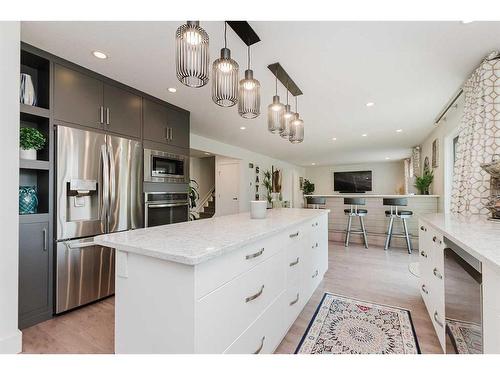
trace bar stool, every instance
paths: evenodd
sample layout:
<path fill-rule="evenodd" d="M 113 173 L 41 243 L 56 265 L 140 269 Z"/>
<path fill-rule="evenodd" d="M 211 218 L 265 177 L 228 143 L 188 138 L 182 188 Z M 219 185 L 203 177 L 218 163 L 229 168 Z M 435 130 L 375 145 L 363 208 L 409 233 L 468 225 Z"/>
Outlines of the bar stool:
<path fill-rule="evenodd" d="M 360 205 L 365 205 L 365 198 L 344 198 L 344 205 L 350 205 L 350 208 L 344 210 L 344 214 L 349 216 L 346 233 L 345 246 L 348 247 L 349 243 L 350 233 L 362 233 L 364 242 L 365 248 L 368 248 L 366 229 L 365 228 L 363 217 L 367 215 L 368 211 L 365 209 L 361 209 L 357 207 Z M 352 217 L 359 217 L 360 225 L 362 230 L 354 230 L 351 228 L 352 224 Z"/>
<path fill-rule="evenodd" d="M 326 198 L 324 197 L 306 197 L 307 207 L 308 208 L 317 209 L 324 208 L 326 205 Z"/>
<path fill-rule="evenodd" d="M 383 198 L 383 205 L 387 206 L 391 206 L 390 210 L 385 210 L 385 216 L 390 218 L 384 249 L 388 251 L 392 237 L 404 237 L 406 240 L 408 252 L 410 254 L 412 253 L 411 242 L 409 234 L 406 220 L 413 216 L 413 212 L 409 210 L 402 210 L 398 207 L 407 206 L 408 202 L 407 198 Z M 404 231 L 404 233 L 393 234 L 393 226 L 395 217 L 401 219 Z"/>

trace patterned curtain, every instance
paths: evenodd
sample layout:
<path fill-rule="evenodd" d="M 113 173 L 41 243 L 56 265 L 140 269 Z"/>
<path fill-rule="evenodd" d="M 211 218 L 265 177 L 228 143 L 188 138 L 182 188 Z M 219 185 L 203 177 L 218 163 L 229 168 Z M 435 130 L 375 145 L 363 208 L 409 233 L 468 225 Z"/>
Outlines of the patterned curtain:
<path fill-rule="evenodd" d="M 488 210 L 484 207 L 488 204 L 490 192 L 490 175 L 480 168 L 481 164 L 491 162 L 494 155 L 500 153 L 500 61 L 498 52 L 494 52 L 488 56 L 468 80 L 463 88 L 465 97 L 464 113 L 459 131 L 459 137 L 456 152 L 456 160 L 454 168 L 451 209 L 454 213 L 477 214 L 487 214 Z"/>

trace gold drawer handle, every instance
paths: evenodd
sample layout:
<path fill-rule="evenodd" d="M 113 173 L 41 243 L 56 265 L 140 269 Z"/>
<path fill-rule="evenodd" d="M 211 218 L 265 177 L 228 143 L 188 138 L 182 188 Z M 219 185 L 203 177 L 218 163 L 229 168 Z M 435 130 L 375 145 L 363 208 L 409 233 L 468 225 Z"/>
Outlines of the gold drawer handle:
<path fill-rule="evenodd" d="M 439 272 L 437 268 L 434 268 L 433 270 L 433 274 L 439 279 L 443 279 L 443 277 L 441 273 Z"/>
<path fill-rule="evenodd" d="M 264 248 L 261 249 L 261 250 L 253 254 L 246 255 L 246 260 L 252 259 L 258 257 L 263 254 L 264 250 Z"/>
<path fill-rule="evenodd" d="M 245 302 L 247 303 L 253 300 L 254 300 L 260 296 L 263 292 L 264 288 L 264 283 L 261 287 L 260 291 L 253 295 L 245 298 Z"/>
<path fill-rule="evenodd" d="M 299 293 L 297 293 L 296 299 L 290 302 L 289 305 L 289 306 L 293 306 L 295 304 L 299 301 Z"/>
<path fill-rule="evenodd" d="M 420 255 L 424 257 L 425 258 L 429 257 L 428 256 L 426 252 L 422 250 L 420 253 Z"/>
<path fill-rule="evenodd" d="M 299 231 L 295 232 L 297 233 L 293 233 L 288 236 L 291 238 L 293 238 L 298 236 L 299 235 Z"/>
<path fill-rule="evenodd" d="M 292 267 L 298 264 L 299 262 L 299 257 L 297 257 L 297 259 L 295 261 L 290 263 L 289 266 Z"/>
<path fill-rule="evenodd" d="M 425 294 L 429 294 L 429 292 L 426 288 L 425 284 L 422 284 L 421 288 L 422 290 Z"/>
<path fill-rule="evenodd" d="M 253 354 L 259 354 L 261 351 L 263 347 L 265 339 L 265 336 L 263 336 L 261 340 L 261 343 L 259 347 L 256 351 L 253 352 Z"/>

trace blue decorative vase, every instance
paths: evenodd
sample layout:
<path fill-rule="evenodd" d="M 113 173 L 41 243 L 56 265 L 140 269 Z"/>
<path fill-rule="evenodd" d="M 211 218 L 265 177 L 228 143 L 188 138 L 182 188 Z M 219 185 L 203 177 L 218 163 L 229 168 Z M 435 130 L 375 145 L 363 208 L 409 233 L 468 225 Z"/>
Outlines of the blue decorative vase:
<path fill-rule="evenodd" d="M 19 186 L 19 214 L 35 214 L 37 211 L 38 203 L 37 190 L 37 186 Z"/>

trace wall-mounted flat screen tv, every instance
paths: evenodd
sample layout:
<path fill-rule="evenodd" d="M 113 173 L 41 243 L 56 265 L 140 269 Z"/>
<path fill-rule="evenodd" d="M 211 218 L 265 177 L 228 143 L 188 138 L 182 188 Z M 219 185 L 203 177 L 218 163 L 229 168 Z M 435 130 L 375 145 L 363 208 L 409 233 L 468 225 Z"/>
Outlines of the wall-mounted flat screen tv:
<path fill-rule="evenodd" d="M 334 190 L 343 193 L 363 193 L 368 191 L 372 191 L 372 171 L 350 171 L 346 172 L 334 172 Z"/>

